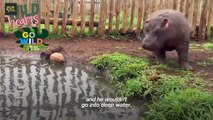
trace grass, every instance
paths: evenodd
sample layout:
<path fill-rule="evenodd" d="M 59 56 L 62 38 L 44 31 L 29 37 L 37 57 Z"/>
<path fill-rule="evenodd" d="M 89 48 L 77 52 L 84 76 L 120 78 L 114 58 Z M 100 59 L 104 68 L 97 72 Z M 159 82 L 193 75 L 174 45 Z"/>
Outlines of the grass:
<path fill-rule="evenodd" d="M 162 67 L 158 65 L 150 67 L 151 66 L 148 60 L 144 58 L 135 58 L 127 55 L 116 53 L 113 54 L 105 54 L 94 59 L 91 63 L 101 70 L 107 70 L 110 77 L 115 84 L 115 87 L 118 88 L 118 92 L 123 96 L 128 97 L 132 97 L 136 96 L 141 97 L 149 97 L 153 98 L 163 96 L 168 93 L 172 91 L 177 91 L 185 89 L 188 87 L 196 88 L 198 87 L 202 88 L 204 85 L 198 77 L 194 75 L 189 72 L 182 72 L 182 74 L 178 76 L 178 75 L 174 76 L 166 74 L 162 74 L 162 72 L 158 71 L 159 67 Z"/>
<path fill-rule="evenodd" d="M 207 60 L 198 62 L 197 65 L 206 67 L 207 66 L 213 66 L 213 57 L 212 57 L 208 59 Z"/>
<path fill-rule="evenodd" d="M 141 97 L 150 101 L 147 103 L 148 107 L 148 110 L 146 110 L 143 120 L 180 120 L 210 120 L 213 116 L 213 110 L 212 112 L 213 104 L 213 95 L 209 93 L 205 92 L 207 85 L 203 80 L 196 75 L 191 72 L 178 69 L 173 70 L 176 74 L 171 75 L 164 71 L 160 71 L 163 69 L 168 69 L 168 65 L 151 65 L 147 59 L 143 58 L 132 57 L 124 54 L 114 53 L 112 54 L 104 54 L 93 59 L 91 63 L 99 69 L 107 71 L 108 74 L 112 80 L 111 82 L 114 86 L 120 95 L 126 97 Z"/>
<path fill-rule="evenodd" d="M 155 102 L 152 103 L 149 107 L 149 111 L 145 113 L 147 114 L 146 118 L 148 120 L 211 120 L 213 117 L 213 109 L 212 111 L 213 105 L 213 95 L 210 93 L 201 91 L 197 89 L 185 89 L 185 90 L 177 92 L 171 92 L 159 101 Z"/>
<path fill-rule="evenodd" d="M 190 43 L 189 49 L 192 51 L 209 51 L 213 50 L 213 43 L 211 42 L 202 44 L 197 42 L 194 42 Z"/>
<path fill-rule="evenodd" d="M 206 43 L 202 45 L 203 49 L 206 50 L 213 50 L 213 43 Z"/>

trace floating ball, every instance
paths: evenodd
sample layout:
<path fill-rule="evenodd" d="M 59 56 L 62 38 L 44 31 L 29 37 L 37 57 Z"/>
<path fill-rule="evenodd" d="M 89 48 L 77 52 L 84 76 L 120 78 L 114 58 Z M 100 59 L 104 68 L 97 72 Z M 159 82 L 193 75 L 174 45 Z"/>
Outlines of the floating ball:
<path fill-rule="evenodd" d="M 64 62 L 65 60 L 64 56 L 60 53 L 52 53 L 50 56 L 50 61 L 55 62 Z"/>

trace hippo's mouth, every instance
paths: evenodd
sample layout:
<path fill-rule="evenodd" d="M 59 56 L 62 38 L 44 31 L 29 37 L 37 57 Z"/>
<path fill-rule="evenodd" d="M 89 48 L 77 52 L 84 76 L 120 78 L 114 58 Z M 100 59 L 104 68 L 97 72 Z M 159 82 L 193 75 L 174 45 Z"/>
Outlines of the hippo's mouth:
<path fill-rule="evenodd" d="M 158 50 L 157 47 L 152 46 L 154 45 L 148 44 L 142 44 L 142 46 L 141 44 L 142 48 L 150 51 L 157 51 Z"/>

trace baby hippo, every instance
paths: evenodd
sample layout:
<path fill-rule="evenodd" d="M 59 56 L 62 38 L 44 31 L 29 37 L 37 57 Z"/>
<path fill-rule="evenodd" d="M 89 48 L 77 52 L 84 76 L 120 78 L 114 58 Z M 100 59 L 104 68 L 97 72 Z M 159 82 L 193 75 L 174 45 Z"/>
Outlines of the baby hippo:
<path fill-rule="evenodd" d="M 164 63 L 166 59 L 166 51 L 170 51 L 175 50 L 177 51 L 179 63 L 181 67 L 182 68 L 188 70 L 194 70 L 191 66 L 188 61 L 188 53 L 190 37 L 190 28 L 187 20 L 184 15 L 181 12 L 173 10 L 168 9 L 164 10 L 163 10 L 152 13 L 145 22 L 144 25 L 144 32 L 145 36 L 143 40 L 142 41 L 142 47 L 145 49 L 153 52 L 156 58 L 156 62 L 159 63 Z"/>
<path fill-rule="evenodd" d="M 62 53 L 59 53 L 64 51 L 63 47 L 59 46 L 57 47 L 56 47 L 49 49 L 45 51 L 40 54 L 40 58 L 43 60 L 49 60 L 55 62 L 64 62 L 65 60 L 65 59 Z"/>

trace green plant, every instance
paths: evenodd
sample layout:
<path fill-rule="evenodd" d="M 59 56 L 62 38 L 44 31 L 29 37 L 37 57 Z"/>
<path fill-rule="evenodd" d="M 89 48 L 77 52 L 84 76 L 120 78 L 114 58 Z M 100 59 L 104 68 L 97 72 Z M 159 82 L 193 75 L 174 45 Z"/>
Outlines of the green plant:
<path fill-rule="evenodd" d="M 112 77 L 112 79 L 119 81 L 123 81 L 133 78 L 137 77 L 141 75 L 142 71 L 146 71 L 146 70 L 148 67 L 148 61 L 145 59 L 138 59 L 134 58 L 136 59 L 130 59 L 129 61 L 125 61 L 124 63 L 117 67 L 114 67 L 114 68 L 110 70 Z"/>
<path fill-rule="evenodd" d="M 200 91 L 201 90 L 195 89 L 185 89 L 185 90 L 177 92 L 171 92 L 167 95 L 161 100 L 157 102 L 153 102 L 149 107 L 149 111 L 147 112 L 146 113 L 146 119 L 149 120 L 211 120 L 213 117 L 213 109 L 212 111 L 213 105 L 213 95 L 209 93 Z"/>
<path fill-rule="evenodd" d="M 175 75 L 177 76 L 165 74 L 160 74 L 160 76 L 158 70 L 157 72 L 156 66 L 150 67 L 149 61 L 147 59 L 141 58 L 136 58 L 125 55 L 123 54 L 116 53 L 112 54 L 105 54 L 94 59 L 91 63 L 101 70 L 107 70 L 116 87 L 119 91 L 119 92 L 122 96 L 131 97 L 135 96 L 142 97 L 146 97 L 151 96 L 151 98 L 154 98 L 165 95 L 172 91 L 172 92 L 176 92 L 188 88 L 186 87 L 197 88 L 203 88 L 204 84 L 197 76 L 195 76 L 190 72 L 179 70 L 178 71 L 181 75 L 182 76 Z"/>
<path fill-rule="evenodd" d="M 208 50 L 213 50 L 213 43 L 206 43 L 202 45 L 203 47 L 203 49 Z"/>
<path fill-rule="evenodd" d="M 91 64 L 95 65 L 97 68 L 102 70 L 105 69 L 105 70 L 107 69 L 109 70 L 113 68 L 113 67 L 117 67 L 119 66 L 126 61 L 128 61 L 132 59 L 128 56 L 123 54 L 115 53 L 113 54 L 106 54 L 96 57 L 93 61 L 92 59 Z"/>
<path fill-rule="evenodd" d="M 197 65 L 204 66 L 204 67 L 209 66 L 213 66 L 213 57 L 212 57 L 208 59 L 207 60 L 198 62 Z"/>
<path fill-rule="evenodd" d="M 123 36 L 119 33 L 115 31 L 113 31 L 109 33 L 106 33 L 105 37 L 111 38 L 117 40 L 121 39 L 125 39 L 125 36 Z"/>
<path fill-rule="evenodd" d="M 65 36 L 61 34 L 58 34 L 50 33 L 47 38 L 48 39 L 61 39 L 65 38 Z"/>

